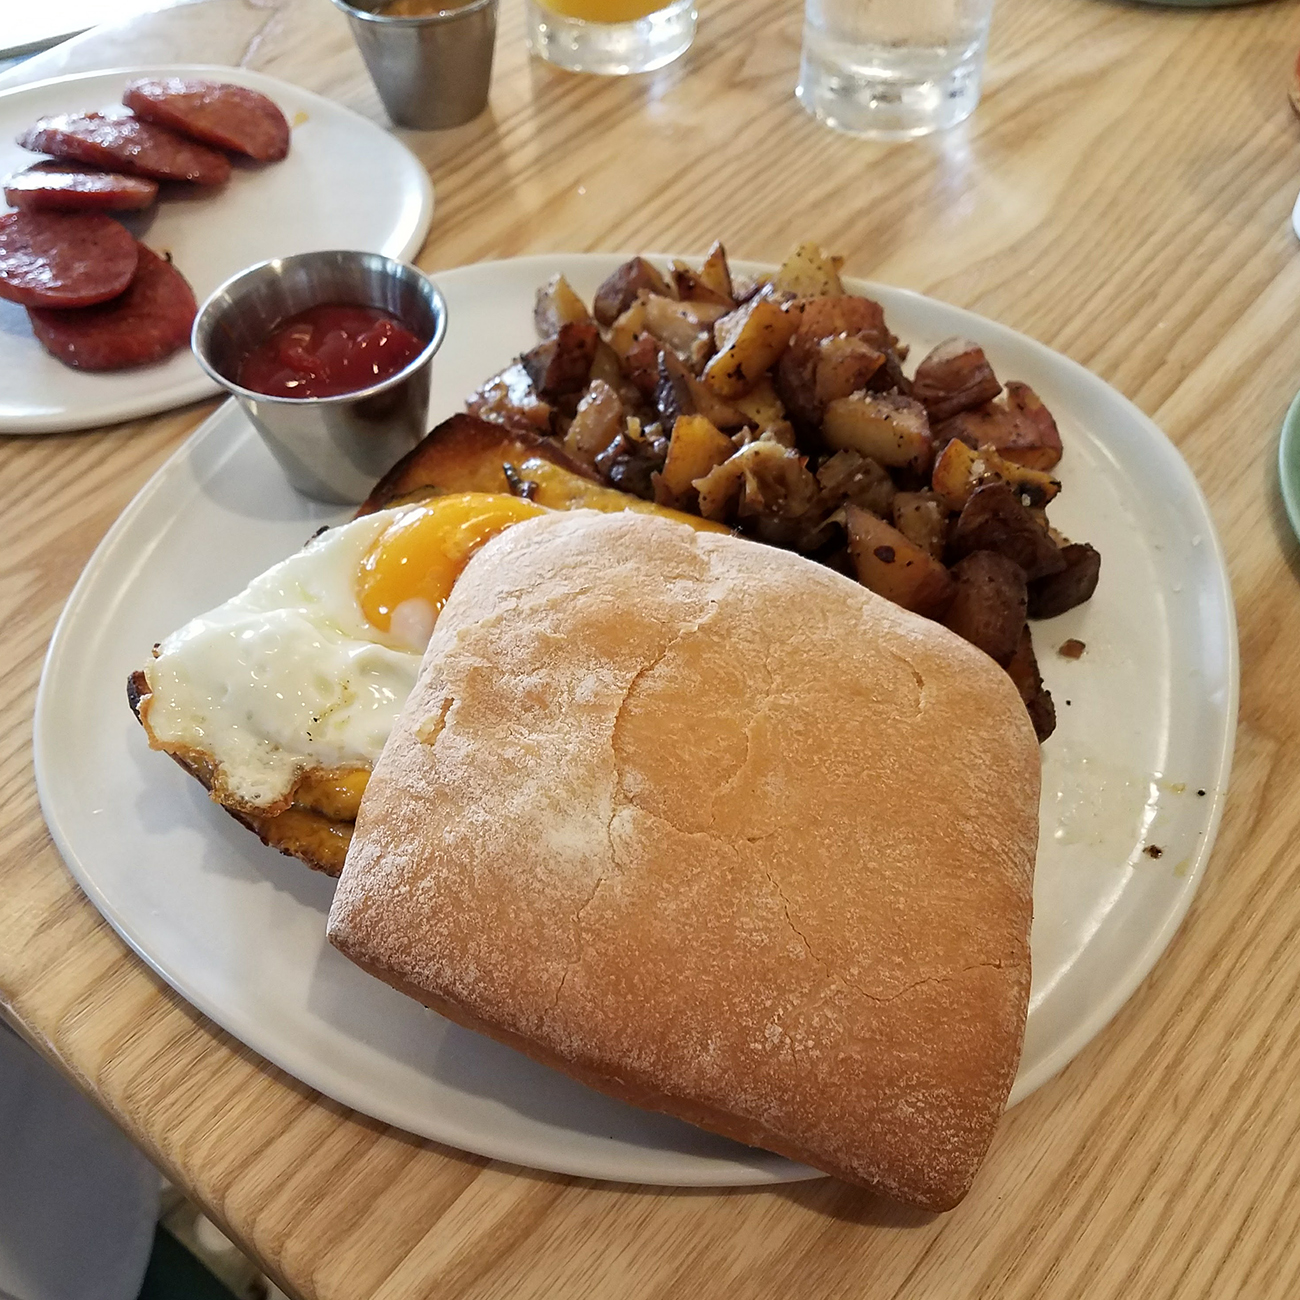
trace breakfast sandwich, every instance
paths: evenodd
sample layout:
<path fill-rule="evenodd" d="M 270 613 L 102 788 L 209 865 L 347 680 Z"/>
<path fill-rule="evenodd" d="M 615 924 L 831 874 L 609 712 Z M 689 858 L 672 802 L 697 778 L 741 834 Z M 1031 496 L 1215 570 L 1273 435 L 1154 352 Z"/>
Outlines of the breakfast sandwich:
<path fill-rule="evenodd" d="M 964 1196 L 985 1154 L 1017 1071 L 1029 996 L 1032 893 L 1040 777 L 1036 735 L 1014 684 L 992 659 L 946 628 L 896 606 L 843 575 L 787 551 L 645 515 L 576 511 L 525 518 L 477 550 L 445 603 L 413 689 L 371 774 L 329 918 L 329 939 L 360 966 L 453 1020 L 487 1034 L 612 1095 L 793 1158 L 931 1211 L 949 1208 Z"/>
<path fill-rule="evenodd" d="M 557 449 L 526 433 L 510 435 L 467 414 L 446 421 L 378 485 L 356 519 L 325 531 L 220 606 L 192 620 L 155 646 L 152 659 L 128 680 L 128 698 L 153 747 L 168 753 L 210 790 L 212 798 L 272 846 L 334 876 L 341 868 L 362 793 L 399 709 L 412 687 L 439 610 L 467 559 L 489 538 L 527 517 L 581 505 L 607 510 L 659 511 L 658 507 L 598 483 Z M 723 531 L 718 525 L 694 518 L 692 526 Z"/>

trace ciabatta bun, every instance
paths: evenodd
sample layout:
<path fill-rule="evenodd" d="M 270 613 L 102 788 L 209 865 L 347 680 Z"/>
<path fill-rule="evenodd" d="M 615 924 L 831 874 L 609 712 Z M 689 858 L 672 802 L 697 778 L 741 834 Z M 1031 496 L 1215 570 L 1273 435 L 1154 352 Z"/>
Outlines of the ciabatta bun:
<path fill-rule="evenodd" d="M 416 687 L 372 775 L 329 919 L 330 940 L 360 965 L 439 1011 L 631 1103 L 667 1112 L 935 1211 L 963 1197 L 987 1149 L 1017 1069 L 1030 985 L 1029 933 L 1039 791 L 1039 750 L 1021 699 L 1001 668 L 957 636 L 792 553 L 643 516 L 582 511 L 518 523 L 472 559 L 441 616 Z"/>

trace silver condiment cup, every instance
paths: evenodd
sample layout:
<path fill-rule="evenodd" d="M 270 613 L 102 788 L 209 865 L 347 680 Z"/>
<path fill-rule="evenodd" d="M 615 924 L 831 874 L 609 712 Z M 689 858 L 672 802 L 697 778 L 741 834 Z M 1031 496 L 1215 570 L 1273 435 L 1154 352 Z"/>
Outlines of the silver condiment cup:
<path fill-rule="evenodd" d="M 219 287 L 200 308 L 192 330 L 192 347 L 205 372 L 236 397 L 296 490 L 319 501 L 348 504 L 362 502 L 382 475 L 419 442 L 427 430 L 431 362 L 445 335 L 448 309 L 437 287 L 416 268 L 382 255 L 353 251 L 318 251 L 265 261 L 238 274 Z M 306 309 L 325 304 L 363 305 L 388 312 L 425 343 L 418 356 L 397 373 L 367 388 L 328 397 L 286 397 L 263 394 L 241 386 L 237 378 L 242 361 L 282 322 Z"/>
<path fill-rule="evenodd" d="M 332 0 L 347 15 L 355 39 L 390 119 L 398 126 L 417 129 L 441 129 L 465 124 L 483 111 L 487 102 L 495 38 L 498 0 L 470 0 L 458 6 L 454 0 L 444 0 L 444 9 L 431 2 L 431 13 L 409 16 L 389 15 L 382 11 L 388 0 Z"/>

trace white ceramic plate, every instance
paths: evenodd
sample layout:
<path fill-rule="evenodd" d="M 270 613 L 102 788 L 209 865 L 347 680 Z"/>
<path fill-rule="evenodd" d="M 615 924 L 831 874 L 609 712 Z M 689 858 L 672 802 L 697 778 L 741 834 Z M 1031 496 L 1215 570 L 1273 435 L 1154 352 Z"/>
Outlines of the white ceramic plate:
<path fill-rule="evenodd" d="M 553 1171 L 635 1182 L 694 1185 L 759 1183 L 812 1176 L 802 1167 L 611 1101 L 482 1037 L 450 1025 L 350 965 L 323 940 L 332 882 L 263 847 L 174 765 L 150 750 L 124 699 L 127 673 L 145 663 L 152 643 L 301 545 L 320 523 L 340 516 L 295 495 L 236 408 L 228 403 L 165 465 L 110 531 L 77 585 L 53 639 L 36 710 L 36 774 L 47 821 L 75 877 L 118 932 L 177 990 L 238 1038 L 311 1086 L 371 1116 L 463 1149 Z M 1033 935 L 1034 991 L 1016 1100 L 1040 1085 L 1076 1054 L 1125 1001 L 1176 931 L 1204 868 L 1227 787 L 1238 686 L 1234 613 L 1221 553 L 1202 495 L 1180 455 L 1149 420 L 1099 379 L 1041 345 L 987 320 L 905 291 L 874 286 L 894 330 L 920 350 L 958 332 L 983 342 L 999 375 L 1032 383 L 1057 416 L 1067 448 L 1053 518 L 1064 533 L 1094 542 L 1103 554 L 1102 582 L 1092 602 L 1034 630 L 1043 672 L 1056 698 L 1060 727 L 1044 748 L 1044 787 Z M 558 269 L 588 296 L 618 258 L 556 255 L 460 268 L 437 277 L 450 307 L 450 329 L 435 368 L 434 418 L 455 412 L 469 388 L 531 344 L 534 289 Z M 1079 661 L 1061 659 L 1055 648 L 1072 636 L 1088 645 Z"/>
<path fill-rule="evenodd" d="M 279 106 L 294 129 L 287 159 L 266 165 L 236 162 L 230 183 L 214 192 L 181 196 L 181 185 L 164 186 L 161 201 L 145 212 L 121 214 L 124 225 L 156 251 L 169 251 L 201 302 L 226 279 L 249 265 L 269 258 L 326 248 L 361 249 L 408 260 L 419 251 L 433 215 L 433 193 L 428 174 L 418 160 L 392 135 L 340 105 L 285 82 L 241 68 L 175 65 L 95 72 L 37 82 L 0 93 L 0 179 L 27 166 L 41 157 L 18 147 L 14 137 L 43 115 L 95 109 L 119 103 L 127 81 L 142 75 L 198 75 L 245 85 L 263 92 Z M 217 391 L 186 348 L 157 365 L 101 374 L 76 372 L 46 354 L 33 337 L 24 308 L 0 299 L 0 433 L 41 433 L 94 427 L 174 408 Z"/>

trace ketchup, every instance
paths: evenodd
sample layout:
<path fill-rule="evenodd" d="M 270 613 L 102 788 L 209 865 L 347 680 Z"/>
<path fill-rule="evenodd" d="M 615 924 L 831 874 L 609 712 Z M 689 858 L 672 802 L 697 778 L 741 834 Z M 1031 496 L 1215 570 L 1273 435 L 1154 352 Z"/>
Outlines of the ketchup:
<path fill-rule="evenodd" d="M 426 344 L 387 312 L 374 308 L 342 304 L 320 304 L 281 322 L 270 335 L 243 359 L 236 380 L 242 387 L 271 396 L 308 398 L 333 396 L 368 388 L 405 368 L 423 349 Z"/>

